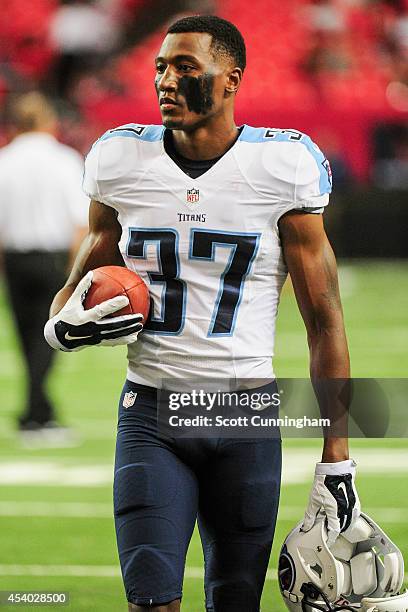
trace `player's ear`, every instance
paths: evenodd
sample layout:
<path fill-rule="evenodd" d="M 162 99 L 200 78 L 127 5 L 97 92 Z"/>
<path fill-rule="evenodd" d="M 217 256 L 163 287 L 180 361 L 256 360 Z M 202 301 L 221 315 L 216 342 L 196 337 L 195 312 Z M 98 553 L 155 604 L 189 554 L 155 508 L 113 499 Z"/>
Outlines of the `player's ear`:
<path fill-rule="evenodd" d="M 225 92 L 226 96 L 236 93 L 238 91 L 242 78 L 242 68 L 236 67 L 228 73 L 227 79 L 227 83 L 225 88 Z"/>

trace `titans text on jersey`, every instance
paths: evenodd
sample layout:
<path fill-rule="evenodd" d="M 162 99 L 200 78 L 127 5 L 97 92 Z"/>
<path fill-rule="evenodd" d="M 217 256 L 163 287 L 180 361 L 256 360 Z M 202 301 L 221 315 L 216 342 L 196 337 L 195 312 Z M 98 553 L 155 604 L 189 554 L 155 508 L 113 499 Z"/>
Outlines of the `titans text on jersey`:
<path fill-rule="evenodd" d="M 132 382 L 158 387 L 162 379 L 192 378 L 198 374 L 212 378 L 271 378 L 276 316 L 281 289 L 287 274 L 279 237 L 278 222 L 281 216 L 292 209 L 320 212 L 328 203 L 331 190 L 330 167 L 323 154 L 307 135 L 291 130 L 243 127 L 235 144 L 205 173 L 193 180 L 167 155 L 163 144 L 164 126 L 130 124 L 108 131 L 95 143 L 86 160 L 84 189 L 91 198 L 116 209 L 122 230 L 119 247 L 127 267 L 138 272 L 148 285 L 152 299 L 151 314 L 138 341 L 128 346 L 128 377 Z"/>

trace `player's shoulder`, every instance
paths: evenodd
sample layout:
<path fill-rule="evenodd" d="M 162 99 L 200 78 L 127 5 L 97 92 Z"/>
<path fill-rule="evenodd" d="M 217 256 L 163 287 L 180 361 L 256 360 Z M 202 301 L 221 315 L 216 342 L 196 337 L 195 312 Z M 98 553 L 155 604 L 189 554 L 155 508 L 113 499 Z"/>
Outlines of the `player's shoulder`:
<path fill-rule="evenodd" d="M 147 125 L 131 123 L 109 129 L 93 144 L 86 158 L 86 169 L 94 167 L 94 173 L 100 177 L 104 178 L 121 175 L 126 175 L 132 166 L 137 166 L 141 168 L 152 160 L 160 151 L 164 129 L 163 125 Z"/>
<path fill-rule="evenodd" d="M 292 128 L 262 127 L 254 127 L 245 125 L 241 133 L 240 142 L 252 144 L 250 157 L 257 160 L 256 165 L 259 170 L 276 179 L 295 184 L 302 184 L 317 181 L 325 192 L 331 192 L 331 172 L 329 163 L 324 154 L 308 134 Z M 243 149 L 243 156 L 247 154 Z"/>
<path fill-rule="evenodd" d="M 88 156 L 96 155 L 101 156 L 112 163 L 120 161 L 122 156 L 127 156 L 130 149 L 133 156 L 137 155 L 141 157 L 151 155 L 157 148 L 148 145 L 160 144 L 163 138 L 164 128 L 162 125 L 149 125 L 130 123 L 112 128 L 106 131 L 93 145 Z"/>
<path fill-rule="evenodd" d="M 123 140 L 138 143 L 152 143 L 161 141 L 163 139 L 164 125 L 144 124 L 129 123 L 109 129 L 97 140 L 95 144 L 111 141 L 115 144 L 123 143 Z"/>
<path fill-rule="evenodd" d="M 136 174 L 142 176 L 146 169 L 152 165 L 157 157 L 161 154 L 164 128 L 162 125 L 149 125 L 130 123 L 109 129 L 94 143 L 85 159 L 85 168 L 83 186 L 86 193 L 92 198 L 105 202 L 108 192 L 114 191 L 125 182 L 136 180 Z"/>
<path fill-rule="evenodd" d="M 307 150 L 312 156 L 320 158 L 323 154 L 317 145 L 308 134 L 292 128 L 264 127 L 254 127 L 244 124 L 239 141 L 259 145 L 263 145 L 262 151 L 266 150 L 269 153 L 275 152 L 283 154 L 288 150 L 292 157 L 297 149 L 300 152 Z M 271 148 L 267 145 L 274 145 Z"/>

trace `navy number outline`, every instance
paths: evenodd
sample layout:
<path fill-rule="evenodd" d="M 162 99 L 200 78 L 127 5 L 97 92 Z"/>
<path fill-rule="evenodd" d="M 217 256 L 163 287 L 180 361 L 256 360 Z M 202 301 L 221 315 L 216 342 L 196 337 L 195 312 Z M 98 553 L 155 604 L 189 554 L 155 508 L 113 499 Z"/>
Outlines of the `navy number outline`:
<path fill-rule="evenodd" d="M 163 286 L 161 304 L 161 316 L 153 317 L 153 299 L 151 298 L 149 317 L 144 326 L 144 331 L 164 335 L 179 335 L 184 328 L 185 316 L 186 286 L 185 282 L 179 278 L 180 267 L 178 250 L 179 234 L 174 228 L 140 228 L 130 227 L 126 250 L 128 258 L 141 259 L 147 260 L 147 246 L 151 244 L 155 245 L 159 266 L 159 270 L 147 272 L 151 284 L 158 284 Z"/>
<path fill-rule="evenodd" d="M 264 138 L 274 138 L 281 134 L 288 134 L 288 139 L 292 141 L 299 141 L 303 139 L 304 134 L 296 130 L 289 129 L 268 128 L 264 134 Z"/>
<path fill-rule="evenodd" d="M 192 228 L 190 235 L 190 245 L 189 258 L 214 261 L 217 247 L 232 249 L 226 266 L 220 278 L 220 284 L 212 315 L 207 337 L 220 336 L 231 336 L 234 332 L 238 310 L 242 299 L 244 283 L 258 251 L 261 233 L 241 233 Z"/>
<path fill-rule="evenodd" d="M 230 248 L 230 255 L 226 266 L 220 277 L 220 282 L 207 337 L 222 336 L 231 336 L 234 332 L 238 310 L 242 299 L 244 284 L 259 249 L 261 233 L 241 233 L 192 228 L 190 234 L 189 259 L 215 261 L 216 248 Z M 155 245 L 160 270 L 147 272 L 151 284 L 160 284 L 164 287 L 162 293 L 161 314 L 158 318 L 153 316 L 153 300 L 151 299 L 150 313 L 144 328 L 145 332 L 163 335 L 179 335 L 184 328 L 187 293 L 186 283 L 178 277 L 180 269 L 178 248 L 179 236 L 177 230 L 170 228 L 144 228 L 130 227 L 126 253 L 129 258 L 147 260 L 147 247 L 150 243 Z"/>

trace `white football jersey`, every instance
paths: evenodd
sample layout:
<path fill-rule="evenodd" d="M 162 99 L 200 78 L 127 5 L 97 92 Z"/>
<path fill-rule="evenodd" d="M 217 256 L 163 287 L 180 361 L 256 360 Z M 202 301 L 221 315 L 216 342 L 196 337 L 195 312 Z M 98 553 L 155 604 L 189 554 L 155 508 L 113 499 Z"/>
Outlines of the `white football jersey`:
<path fill-rule="evenodd" d="M 273 378 L 272 361 L 277 310 L 281 289 L 287 275 L 278 230 L 278 221 L 283 214 L 292 209 L 306 209 L 318 213 L 327 205 L 331 186 L 330 166 L 322 153 L 307 135 L 291 130 L 243 127 L 238 139 L 228 152 L 200 177 L 193 179 L 184 173 L 165 151 L 163 143 L 164 126 L 130 124 L 108 131 L 95 143 L 85 162 L 84 190 L 90 197 L 115 209 L 122 229 L 120 250 L 127 267 L 137 272 L 148 285 L 152 298 L 149 318 L 139 339 L 128 348 L 128 378 L 134 382 L 159 387 L 163 379 L 214 379 Z"/>

